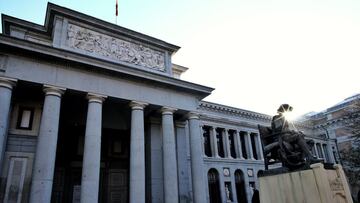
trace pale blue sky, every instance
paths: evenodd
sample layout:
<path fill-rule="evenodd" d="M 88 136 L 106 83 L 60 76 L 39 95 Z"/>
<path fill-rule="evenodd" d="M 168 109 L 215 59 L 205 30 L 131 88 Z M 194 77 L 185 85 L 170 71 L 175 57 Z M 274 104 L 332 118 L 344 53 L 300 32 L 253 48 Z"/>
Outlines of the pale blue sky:
<path fill-rule="evenodd" d="M 295 113 L 300 114 L 312 111 L 320 111 L 360 91 L 360 1 L 356 0 L 234 0 L 180 0 L 176 1 L 162 0 L 119 0 L 119 10 L 118 25 L 144 33 L 182 47 L 178 53 L 174 55 L 173 62 L 191 68 L 182 79 L 217 88 L 206 100 L 273 115 L 280 103 L 288 103 L 294 106 Z M 43 25 L 47 2 L 42 0 L 0 0 L 0 12 Z M 60 0 L 52 2 L 115 24 L 115 0 Z"/>

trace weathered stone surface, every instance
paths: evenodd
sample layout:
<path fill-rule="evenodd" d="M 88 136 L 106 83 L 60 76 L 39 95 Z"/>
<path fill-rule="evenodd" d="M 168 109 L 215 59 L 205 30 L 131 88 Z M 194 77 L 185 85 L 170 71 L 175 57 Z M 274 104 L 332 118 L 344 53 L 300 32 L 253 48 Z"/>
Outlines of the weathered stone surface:
<path fill-rule="evenodd" d="M 30 202 L 35 203 L 40 202 L 49 203 L 51 200 L 51 195 L 55 165 L 56 152 L 58 136 L 59 120 L 60 115 L 61 97 L 63 90 L 57 88 L 51 87 L 46 87 L 44 90 L 46 93 L 39 135 L 38 138 L 34 167 L 33 173 L 31 190 L 30 197 Z"/>
<path fill-rule="evenodd" d="M 343 171 L 340 165 L 335 165 L 335 170 L 325 170 L 321 163 L 311 165 L 311 169 L 282 174 L 259 177 L 260 187 L 260 202 L 265 203 L 300 203 L 305 202 L 328 203 L 351 203 L 353 202 L 351 197 L 349 188 Z"/>
<path fill-rule="evenodd" d="M 128 41 L 111 37 L 89 29 L 78 26 L 73 24 L 69 24 L 67 32 L 67 45 L 71 48 L 77 50 L 83 50 L 89 53 L 93 53 L 101 57 L 106 57 L 115 60 L 129 63 L 137 65 L 159 71 L 164 72 L 165 70 L 165 53 L 156 50 L 146 46 Z"/>

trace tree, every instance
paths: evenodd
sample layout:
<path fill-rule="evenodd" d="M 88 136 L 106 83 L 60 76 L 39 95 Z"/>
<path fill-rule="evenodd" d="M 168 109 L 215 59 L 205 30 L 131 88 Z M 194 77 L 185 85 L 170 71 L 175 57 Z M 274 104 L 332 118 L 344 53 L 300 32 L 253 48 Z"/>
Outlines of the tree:
<path fill-rule="evenodd" d="M 351 143 L 352 147 L 341 151 L 341 155 L 344 169 L 349 181 L 349 184 L 353 186 L 356 185 L 359 187 L 360 183 L 360 131 L 360 100 L 358 99 L 346 110 L 346 114 L 343 118 L 346 120 L 347 126 L 346 126 L 348 131 L 352 136 L 353 139 Z"/>

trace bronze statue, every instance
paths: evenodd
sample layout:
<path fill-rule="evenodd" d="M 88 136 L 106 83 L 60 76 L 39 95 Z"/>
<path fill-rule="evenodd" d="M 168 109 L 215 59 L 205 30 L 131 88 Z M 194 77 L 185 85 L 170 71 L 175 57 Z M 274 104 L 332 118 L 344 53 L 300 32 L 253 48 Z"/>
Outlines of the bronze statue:
<path fill-rule="evenodd" d="M 289 124 L 284 115 L 287 111 L 288 112 L 292 111 L 292 107 L 287 104 L 282 104 L 277 111 L 279 113 L 273 117 L 271 124 L 271 128 L 258 125 L 264 148 L 265 164 L 266 168 L 271 162 L 275 162 L 278 160 L 282 161 L 283 166 L 288 168 L 291 170 L 299 168 L 307 164 L 313 163 L 321 161 L 317 159 L 313 155 L 310 150 L 309 145 L 313 144 L 312 140 L 308 141 L 305 140 L 305 136 L 302 132 L 289 129 Z"/>

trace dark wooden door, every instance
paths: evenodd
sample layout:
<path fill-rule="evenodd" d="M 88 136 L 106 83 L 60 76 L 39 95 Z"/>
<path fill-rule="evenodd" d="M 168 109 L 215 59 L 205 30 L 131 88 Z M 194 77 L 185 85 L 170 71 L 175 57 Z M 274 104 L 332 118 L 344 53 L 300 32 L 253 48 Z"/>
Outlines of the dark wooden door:
<path fill-rule="evenodd" d="M 108 203 L 124 203 L 128 202 L 128 171 L 125 169 L 109 169 L 108 175 L 107 196 Z"/>

